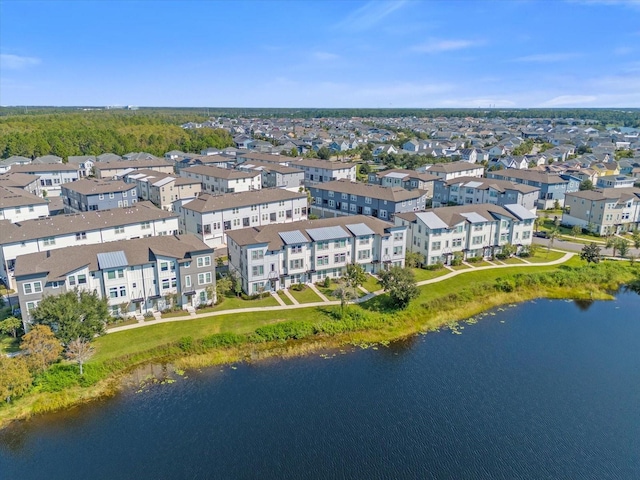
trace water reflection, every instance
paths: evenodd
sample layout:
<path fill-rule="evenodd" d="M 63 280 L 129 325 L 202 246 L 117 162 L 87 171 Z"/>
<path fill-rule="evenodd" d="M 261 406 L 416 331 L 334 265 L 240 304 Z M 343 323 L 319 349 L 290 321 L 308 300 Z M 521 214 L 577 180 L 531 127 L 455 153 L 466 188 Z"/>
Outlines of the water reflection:
<path fill-rule="evenodd" d="M 574 304 L 582 311 L 587 311 L 594 304 L 594 300 L 590 299 L 576 299 L 575 301 L 574 299 Z"/>

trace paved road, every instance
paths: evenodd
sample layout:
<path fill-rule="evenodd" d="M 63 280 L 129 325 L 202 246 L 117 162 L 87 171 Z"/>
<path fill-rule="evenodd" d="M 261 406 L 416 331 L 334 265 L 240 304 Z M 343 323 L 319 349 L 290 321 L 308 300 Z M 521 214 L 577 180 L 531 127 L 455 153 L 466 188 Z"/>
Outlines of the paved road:
<path fill-rule="evenodd" d="M 290 310 L 320 306 L 336 305 L 340 305 L 340 300 L 334 301 L 326 301 L 310 303 L 289 305 L 282 305 L 267 307 L 254 307 L 203 313 L 195 315 L 188 315 L 163 319 L 147 321 L 108 329 L 106 333 L 114 333 L 143 327 L 158 324 L 224 315 L 253 312 L 280 310 Z M 418 287 L 419 286 L 435 283 L 472 271 L 514 267 L 515 265 L 503 264 L 477 267 L 461 270 L 454 270 L 442 276 L 427 280 L 417 282 Z M 520 267 L 531 267 L 560 264 L 569 260 L 575 254 L 569 252 L 559 259 L 553 261 L 542 263 L 529 263 L 516 266 Z M 384 293 L 384 290 L 377 290 L 355 300 L 355 303 L 363 302 L 373 297 Z"/>
<path fill-rule="evenodd" d="M 576 252 L 580 252 L 584 246 L 584 244 L 564 240 L 556 239 L 553 244 L 553 248 Z M 601 255 L 606 256 L 612 256 L 614 250 L 605 248 L 604 245 L 596 242 L 601 250 Z M 534 237 L 533 242 L 546 248 L 549 244 L 549 240 L 537 237 Z M 630 248 L 629 253 L 634 255 L 636 257 L 640 256 L 640 249 Z"/>

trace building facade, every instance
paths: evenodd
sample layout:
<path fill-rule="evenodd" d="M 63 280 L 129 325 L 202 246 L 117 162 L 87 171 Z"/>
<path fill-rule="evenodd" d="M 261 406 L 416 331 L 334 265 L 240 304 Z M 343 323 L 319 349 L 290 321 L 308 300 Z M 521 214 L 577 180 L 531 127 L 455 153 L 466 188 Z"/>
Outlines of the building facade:
<path fill-rule="evenodd" d="M 124 175 L 125 181 L 136 186 L 139 198 L 142 200 L 148 200 L 162 210 L 172 211 L 173 205 L 175 201 L 195 198 L 201 191 L 201 186 L 198 180 L 179 177 L 174 174 L 170 174 L 149 170 L 137 170 Z"/>
<path fill-rule="evenodd" d="M 550 209 L 555 207 L 557 201 L 560 207 L 564 206 L 565 194 L 573 192 L 577 192 L 581 182 L 579 178 L 564 174 L 555 174 L 531 170 L 506 169 L 502 170 L 487 172 L 487 178 L 511 181 L 512 182 L 537 187 L 540 191 L 537 207 L 539 209 Z"/>
<path fill-rule="evenodd" d="M 622 233 L 640 228 L 640 188 L 607 188 L 593 191 L 588 190 L 568 193 L 565 198 L 565 206 L 567 210 L 562 214 L 562 224 L 569 226 L 578 225 L 584 229 L 600 235 L 608 235 Z"/>
<path fill-rule="evenodd" d="M 321 281 L 328 277 L 339 278 L 344 274 L 347 264 L 360 264 L 368 273 L 376 273 L 389 266 L 404 266 L 406 235 L 407 227 L 360 215 L 356 216 L 295 222 L 287 225 L 275 225 L 237 230 L 228 233 L 229 270 L 241 280 L 243 291 L 249 294 L 288 288 L 295 284 Z"/>
<path fill-rule="evenodd" d="M 60 197 L 62 198 L 66 213 L 74 213 L 88 211 L 96 211 L 129 206 L 134 204 L 138 201 L 136 189 L 136 185 L 128 184 L 121 180 L 110 180 L 91 178 L 82 178 L 76 181 L 62 185 Z"/>
<path fill-rule="evenodd" d="M 197 181 L 201 183 L 203 192 L 214 194 L 235 193 L 257 190 L 262 189 L 262 176 L 261 172 L 222 168 L 215 166 L 201 165 L 180 170 L 180 175 L 185 178 Z"/>
<path fill-rule="evenodd" d="M 20 256 L 16 263 L 15 279 L 24 324 L 27 331 L 31 318 L 30 313 L 46 295 L 56 295 L 77 289 L 98 293 L 99 297 L 107 299 L 113 316 L 136 316 L 141 319 L 143 315 L 163 310 L 173 304 L 187 308 L 215 302 L 215 264 L 212 250 L 192 235 L 117 241 L 102 245 L 91 245 L 80 249 L 72 247 Z"/>
<path fill-rule="evenodd" d="M 59 196 L 61 192 L 61 185 L 67 183 L 78 180 L 79 174 L 77 166 L 68 164 L 56 163 L 51 164 L 40 164 L 18 165 L 12 167 L 10 172 L 23 173 L 39 176 L 40 190 L 43 196 Z"/>

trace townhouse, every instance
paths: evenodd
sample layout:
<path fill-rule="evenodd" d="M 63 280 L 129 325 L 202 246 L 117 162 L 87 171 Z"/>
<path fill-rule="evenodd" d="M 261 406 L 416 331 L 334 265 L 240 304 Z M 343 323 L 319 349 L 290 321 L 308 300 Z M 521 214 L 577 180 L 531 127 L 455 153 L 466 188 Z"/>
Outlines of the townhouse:
<path fill-rule="evenodd" d="M 461 177 L 483 177 L 484 173 L 484 166 L 463 161 L 456 161 L 458 162 L 440 163 L 431 165 L 427 165 L 417 170 L 424 171 L 430 174 L 446 180 Z"/>
<path fill-rule="evenodd" d="M 140 200 L 147 200 L 151 202 L 160 209 L 168 211 L 173 211 L 173 204 L 175 201 L 195 198 L 201 190 L 201 185 L 199 181 L 194 179 L 180 177 L 174 174 L 169 174 L 152 170 L 142 169 L 123 174 L 123 178 L 126 182 L 135 185 Z"/>
<path fill-rule="evenodd" d="M 7 187 L 13 187 L 22 189 L 31 194 L 38 196 L 40 196 L 40 191 L 39 176 L 35 175 L 31 175 L 23 173 L 8 172 L 0 175 L 0 185 Z"/>
<path fill-rule="evenodd" d="M 65 213 L 74 213 L 86 211 L 92 211 L 105 210 L 120 207 L 126 207 L 134 204 L 138 201 L 135 185 L 127 183 L 121 180 L 109 180 L 85 177 L 76 181 L 61 185 L 61 195 L 64 205 Z"/>
<path fill-rule="evenodd" d="M 312 199 L 311 212 L 323 218 L 345 215 L 367 215 L 386 220 L 392 220 L 395 213 L 423 210 L 426 204 L 427 194 L 420 190 L 406 190 L 400 187 L 383 187 L 379 185 L 361 183 L 344 180 L 338 180 L 316 185 L 310 188 Z"/>
<path fill-rule="evenodd" d="M 407 250 L 419 253 L 424 256 L 425 265 L 441 264 L 449 265 L 457 253 L 464 259 L 481 257 L 486 259 L 499 252 L 504 245 L 509 244 L 516 246 L 520 249 L 524 246 L 531 244 L 535 219 L 536 215 L 520 205 L 506 205 L 502 206 L 486 204 L 444 207 L 420 212 L 398 214 L 395 219 L 396 225 L 407 226 Z"/>
<path fill-rule="evenodd" d="M 440 178 L 429 173 L 423 173 L 412 170 L 402 169 L 392 169 L 379 172 L 373 172 L 368 175 L 368 183 L 375 184 L 385 187 L 401 187 L 407 190 L 411 190 L 418 189 L 426 192 L 427 198 L 432 198 L 434 189 L 434 182 Z"/>
<path fill-rule="evenodd" d="M 20 188 L 3 186 L 0 182 L 0 220 L 7 220 L 14 223 L 41 217 L 45 217 L 49 215 L 49 209 L 47 200 L 26 191 Z"/>
<path fill-rule="evenodd" d="M 220 195 L 212 195 L 205 193 L 188 202 L 176 202 L 175 209 L 179 216 L 180 231 L 194 234 L 209 246 L 218 247 L 226 244 L 228 231 L 249 227 L 288 223 L 306 219 L 308 214 L 308 200 L 306 192 L 293 192 L 282 189 L 263 189 L 254 191 Z"/>
<path fill-rule="evenodd" d="M 50 164 L 38 164 L 16 165 L 11 168 L 11 172 L 17 173 L 21 173 L 39 176 L 40 190 L 43 196 L 59 196 L 61 191 L 61 185 L 70 182 L 77 180 L 79 177 L 77 166 L 68 164 L 56 163 Z"/>
<path fill-rule="evenodd" d="M 130 173 L 135 170 L 151 170 L 162 173 L 170 174 L 174 172 L 174 168 L 173 163 L 163 159 L 141 159 L 137 160 L 124 160 L 104 162 L 101 161 L 94 164 L 93 169 L 94 173 L 97 178 L 107 178 L 121 177 L 126 174 Z"/>
<path fill-rule="evenodd" d="M 174 304 L 189 310 L 199 305 L 215 302 L 215 264 L 212 250 L 192 235 L 173 236 L 117 241 L 102 245 L 91 245 L 80 248 L 68 247 L 51 251 L 33 253 L 20 256 L 16 261 L 15 279 L 24 326 L 27 331 L 31 318 L 30 313 L 46 295 L 56 295 L 75 290 L 96 292 L 100 298 L 106 298 L 113 316 L 137 316 L 141 321 L 145 314 L 161 311 Z"/>
<path fill-rule="evenodd" d="M 310 186 L 342 179 L 349 181 L 356 181 L 356 165 L 352 163 L 345 163 L 334 161 L 315 159 L 293 159 L 289 166 L 302 170 L 304 174 L 305 185 L 308 189 Z"/>
<path fill-rule="evenodd" d="M 178 215 L 160 210 L 148 202 L 138 202 L 134 206 L 101 211 L 93 211 L 28 220 L 14 224 L 5 219 L 0 222 L 0 278 L 7 286 L 12 286 L 16 258 L 21 255 L 73 246 L 97 244 L 127 239 L 177 234 L 179 228 Z"/>
<path fill-rule="evenodd" d="M 535 213 L 540 191 L 538 187 L 516 183 L 504 180 L 479 178 L 475 177 L 461 177 L 448 180 L 440 179 L 435 182 L 432 204 L 433 208 L 454 204 L 462 205 L 467 204 L 479 204 L 488 203 L 498 205 L 518 204 Z"/>
<path fill-rule="evenodd" d="M 304 186 L 304 179 L 305 175 L 303 171 L 297 168 L 280 164 L 251 161 L 247 161 L 237 166 L 239 170 L 258 171 L 261 173 L 261 180 L 263 188 L 282 188 L 289 189 L 293 191 L 298 189 Z"/>
<path fill-rule="evenodd" d="M 579 225 L 584 229 L 600 235 L 608 235 L 622 233 L 640 228 L 640 189 L 632 187 L 630 188 L 607 188 L 590 191 L 589 190 L 567 193 L 565 199 L 565 206 L 567 211 L 563 212 L 562 219 L 562 224 L 569 226 Z"/>
<path fill-rule="evenodd" d="M 596 183 L 596 187 L 603 188 L 629 188 L 634 187 L 634 185 L 637 180 L 631 176 L 621 175 L 612 175 L 608 176 L 602 176 L 598 178 Z"/>
<path fill-rule="evenodd" d="M 207 193 L 218 194 L 242 192 L 262 189 L 262 174 L 258 171 L 251 171 L 222 168 L 215 166 L 201 165 L 187 168 L 180 171 L 181 177 L 193 180 L 197 180 L 202 186 L 202 191 Z"/>
<path fill-rule="evenodd" d="M 345 273 L 347 263 L 360 264 L 368 273 L 376 273 L 389 266 L 404 266 L 406 234 L 407 227 L 390 223 L 370 217 L 361 215 L 357 216 L 302 221 L 284 225 L 269 225 L 261 227 L 247 228 L 228 232 L 229 271 L 241 280 L 243 291 L 249 294 L 288 288 L 295 284 L 321 281 L 328 277 L 339 278 Z"/>
<path fill-rule="evenodd" d="M 571 175 L 565 174 L 558 174 L 543 172 L 536 170 L 526 170 L 508 169 L 503 170 L 487 172 L 487 178 L 511 181 L 511 182 L 538 187 L 540 191 L 537 208 L 542 209 L 547 209 L 554 208 L 556 200 L 562 208 L 564 204 L 565 194 L 579 191 L 580 179 Z"/>

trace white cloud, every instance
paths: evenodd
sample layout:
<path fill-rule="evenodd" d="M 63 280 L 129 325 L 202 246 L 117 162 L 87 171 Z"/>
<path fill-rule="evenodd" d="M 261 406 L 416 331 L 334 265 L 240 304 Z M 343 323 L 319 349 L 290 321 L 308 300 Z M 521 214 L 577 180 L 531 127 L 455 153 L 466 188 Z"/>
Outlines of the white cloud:
<path fill-rule="evenodd" d="M 313 54 L 313 55 L 316 60 L 323 61 L 330 61 L 339 59 L 340 57 L 339 55 L 328 52 L 322 51 L 318 51 Z"/>
<path fill-rule="evenodd" d="M 39 58 L 31 57 L 20 56 L 11 54 L 0 54 L 0 68 L 8 70 L 19 70 L 40 64 L 41 62 Z"/>
<path fill-rule="evenodd" d="M 466 40 L 437 40 L 433 39 L 425 43 L 413 46 L 410 50 L 423 53 L 437 53 L 458 50 L 472 47 L 480 45 L 481 42 Z"/>
<path fill-rule="evenodd" d="M 526 56 L 516 58 L 515 61 L 519 62 L 536 63 L 549 63 L 560 62 L 580 57 L 583 55 L 576 53 L 546 53 L 544 54 L 534 54 Z"/>
<path fill-rule="evenodd" d="M 336 25 L 338 28 L 356 31 L 361 31 L 369 29 L 377 25 L 383 20 L 390 15 L 407 4 L 407 0 L 387 1 L 372 0 L 361 7 L 352 12 L 348 15 Z"/>
<path fill-rule="evenodd" d="M 542 106 L 547 107 L 559 107 L 563 106 L 580 107 L 585 106 L 585 104 L 591 104 L 599 99 L 598 97 L 593 95 L 562 95 L 553 98 L 542 103 Z"/>

